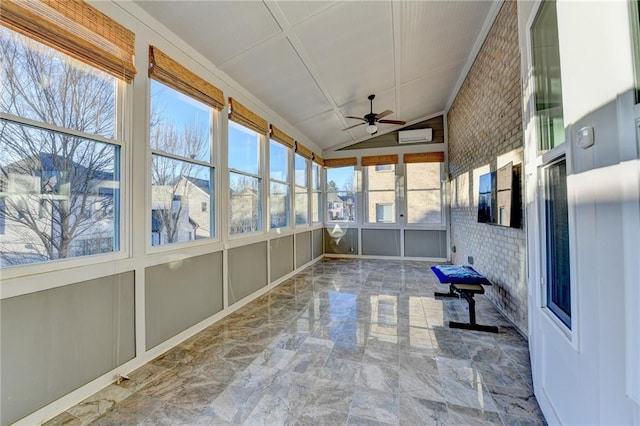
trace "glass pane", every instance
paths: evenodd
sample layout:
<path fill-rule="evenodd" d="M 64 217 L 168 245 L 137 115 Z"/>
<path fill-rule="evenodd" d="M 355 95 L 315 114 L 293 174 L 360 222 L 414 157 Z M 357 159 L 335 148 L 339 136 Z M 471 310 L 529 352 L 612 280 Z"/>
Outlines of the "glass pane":
<path fill-rule="evenodd" d="M 315 222 L 320 222 L 320 207 L 322 203 L 322 194 L 319 192 L 314 192 L 312 195 L 312 201 L 311 199 L 312 205 L 312 222 L 317 223 Z"/>
<path fill-rule="evenodd" d="M 326 191 L 328 192 L 345 191 L 349 192 L 354 190 L 354 167 L 350 166 L 349 167 L 329 168 L 326 173 L 327 186 Z"/>
<path fill-rule="evenodd" d="M 368 199 L 368 211 L 367 217 L 369 223 L 377 223 L 381 222 L 390 223 L 395 223 L 395 198 L 396 194 L 394 190 L 390 191 L 367 191 L 365 194 Z M 387 210 L 385 210 L 385 215 L 382 220 L 379 214 L 378 206 L 384 205 Z"/>
<path fill-rule="evenodd" d="M 288 155 L 289 149 L 278 142 L 270 141 L 270 178 L 284 182 L 288 182 L 288 165 L 289 157 Z"/>
<path fill-rule="evenodd" d="M 295 206 L 295 212 L 296 224 L 308 224 L 308 191 L 306 188 L 298 187 L 296 185 Z"/>
<path fill-rule="evenodd" d="M 407 192 L 407 219 L 408 223 L 434 224 L 438 224 L 442 223 L 441 203 L 440 190 L 416 190 Z"/>
<path fill-rule="evenodd" d="M 414 163 L 406 164 L 406 182 L 408 190 L 417 189 L 440 189 L 441 181 L 441 163 L 433 162 L 431 163 Z"/>
<path fill-rule="evenodd" d="M 546 168 L 545 188 L 546 192 L 545 209 L 546 233 L 547 272 L 547 306 L 571 329 L 571 306 L 568 216 L 566 162 L 563 160 Z"/>
<path fill-rule="evenodd" d="M 262 213 L 261 208 L 261 180 L 257 178 L 235 173 L 230 173 L 230 205 L 229 212 L 230 234 L 239 234 L 260 231 L 262 227 L 261 217 Z"/>
<path fill-rule="evenodd" d="M 367 173 L 368 183 L 368 190 L 395 190 L 395 165 L 389 165 L 388 164 L 389 168 L 385 168 L 381 170 L 377 170 L 379 166 L 370 166 L 366 167 Z"/>
<path fill-rule="evenodd" d="M 0 120 L 0 200 L 0 263 L 2 267 L 118 251 L 120 208 L 119 147 L 55 132 L 43 130 Z"/>
<path fill-rule="evenodd" d="M 543 151 L 553 148 L 564 142 L 565 138 L 564 133 L 561 73 L 560 65 L 556 3 L 552 1 L 542 3 L 532 27 L 533 70 L 535 85 L 535 110 L 538 121 L 539 139 L 539 149 Z"/>
<path fill-rule="evenodd" d="M 356 203 L 355 193 L 351 192 L 327 192 L 327 218 L 331 221 L 355 221 Z"/>
<path fill-rule="evenodd" d="M 213 216 L 211 207 L 213 182 L 211 177 L 213 170 L 207 167 L 158 155 L 152 155 L 152 206 L 151 217 L 152 223 L 151 236 L 152 246 L 184 242 L 202 238 L 208 238 L 213 235 L 212 230 Z M 203 209 L 204 202 L 207 208 Z"/>
<path fill-rule="evenodd" d="M 260 141 L 260 136 L 255 132 L 229 120 L 228 136 L 229 168 L 255 175 L 259 175 Z"/>
<path fill-rule="evenodd" d="M 318 191 L 320 191 L 320 171 L 321 169 L 319 165 L 315 163 L 312 163 L 312 189 Z"/>
<path fill-rule="evenodd" d="M 151 79 L 151 105 L 150 132 L 151 148 L 187 158 L 208 162 L 212 161 L 211 155 L 210 130 L 211 126 L 212 108 L 156 81 Z"/>
<path fill-rule="evenodd" d="M 274 183 L 272 182 L 270 186 L 270 227 L 273 229 L 287 227 L 289 226 L 289 186 L 284 184 Z"/>
<path fill-rule="evenodd" d="M 307 167 L 308 161 L 303 157 L 295 153 L 295 184 L 299 186 L 308 186 L 307 181 Z"/>
<path fill-rule="evenodd" d="M 11 31 L 4 27 L 0 27 L 0 55 L 2 59 L 0 70 L 0 111 L 37 121 L 75 130 L 90 134 L 100 135 L 110 139 L 115 139 L 116 95 L 116 78 L 86 65 L 52 49 Z"/>

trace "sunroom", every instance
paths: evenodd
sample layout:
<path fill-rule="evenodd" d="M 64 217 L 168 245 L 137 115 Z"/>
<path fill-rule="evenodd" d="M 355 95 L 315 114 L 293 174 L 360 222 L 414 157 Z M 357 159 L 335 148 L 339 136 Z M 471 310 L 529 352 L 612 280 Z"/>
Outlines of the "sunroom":
<path fill-rule="evenodd" d="M 640 14 L 638 2 L 503 1 L 105 1 L 3 0 L 0 6 L 2 72 L 0 100 L 0 341 L 1 389 L 0 424 L 177 423 L 184 424 L 370 424 L 469 423 L 640 424 L 640 278 Z M 498 326 L 498 333 L 451 329 L 447 323 L 468 317 L 468 303 L 433 295 L 443 288 L 429 268 L 437 264 L 470 265 L 491 282 L 477 298 L 478 321 Z"/>

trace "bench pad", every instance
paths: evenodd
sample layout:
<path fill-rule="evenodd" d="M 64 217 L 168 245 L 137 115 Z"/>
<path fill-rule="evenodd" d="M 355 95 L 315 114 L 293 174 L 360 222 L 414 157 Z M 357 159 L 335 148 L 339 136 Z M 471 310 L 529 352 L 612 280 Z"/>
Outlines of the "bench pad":
<path fill-rule="evenodd" d="M 431 267 L 432 270 L 438 278 L 441 283 L 472 284 L 491 285 L 491 282 L 485 277 L 476 271 L 471 266 L 463 265 L 436 265 Z"/>

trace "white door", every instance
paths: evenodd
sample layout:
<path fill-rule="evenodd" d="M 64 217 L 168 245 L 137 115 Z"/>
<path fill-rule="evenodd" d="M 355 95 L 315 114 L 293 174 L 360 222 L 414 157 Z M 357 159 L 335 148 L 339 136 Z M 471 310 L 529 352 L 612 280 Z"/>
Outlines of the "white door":
<path fill-rule="evenodd" d="M 637 424 L 640 417 L 640 353 L 638 268 L 640 232 L 638 208 L 639 190 L 638 150 L 633 129 L 638 112 L 633 112 L 631 48 L 629 3 L 543 1 L 534 3 L 519 2 L 519 24 L 525 50 L 522 61 L 525 105 L 525 166 L 527 177 L 527 217 L 529 300 L 529 338 L 535 394 L 548 422 L 552 424 Z M 594 144 L 582 143 L 593 139 Z"/>

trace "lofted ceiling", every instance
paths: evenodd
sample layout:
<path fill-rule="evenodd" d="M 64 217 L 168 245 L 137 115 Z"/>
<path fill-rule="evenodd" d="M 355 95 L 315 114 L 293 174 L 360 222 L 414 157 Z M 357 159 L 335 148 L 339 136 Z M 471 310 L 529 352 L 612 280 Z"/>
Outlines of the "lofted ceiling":
<path fill-rule="evenodd" d="M 469 66 L 495 4 L 491 1 L 302 1 L 137 1 L 138 5 L 323 149 L 343 147 L 369 138 L 364 125 L 345 131 L 341 130 L 358 122 L 345 116 L 362 116 L 370 111 L 367 95 L 376 94 L 372 109 L 377 113 L 388 109 L 395 111 L 385 119 L 402 120 L 411 125 L 443 111 Z M 378 136 L 396 130 L 398 126 L 380 123 Z"/>

